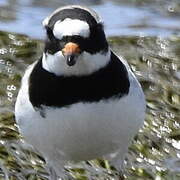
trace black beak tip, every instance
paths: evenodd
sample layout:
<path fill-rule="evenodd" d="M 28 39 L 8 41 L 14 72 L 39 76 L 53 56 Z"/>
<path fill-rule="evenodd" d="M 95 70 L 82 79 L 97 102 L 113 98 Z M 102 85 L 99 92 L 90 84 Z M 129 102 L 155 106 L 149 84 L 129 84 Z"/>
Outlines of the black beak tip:
<path fill-rule="evenodd" d="M 76 61 L 75 59 L 76 59 L 74 55 L 68 55 L 66 61 L 68 66 L 72 66 L 75 65 Z"/>

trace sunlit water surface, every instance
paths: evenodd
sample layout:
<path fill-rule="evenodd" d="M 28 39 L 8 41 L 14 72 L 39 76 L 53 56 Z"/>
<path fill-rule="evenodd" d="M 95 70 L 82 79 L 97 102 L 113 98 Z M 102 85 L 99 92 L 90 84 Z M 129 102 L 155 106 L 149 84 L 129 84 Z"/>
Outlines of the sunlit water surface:
<path fill-rule="evenodd" d="M 155 28 L 155 35 L 149 25 L 141 29 L 137 28 L 137 32 L 133 32 L 135 27 L 125 27 L 120 29 L 116 28 L 125 24 L 121 21 L 116 20 L 112 21 L 112 16 L 108 15 L 108 8 L 111 7 L 115 8 L 113 13 L 118 13 L 118 8 L 124 12 L 126 8 L 138 10 L 137 5 L 127 4 L 120 5 L 118 4 L 106 3 L 102 4 L 102 1 L 92 1 L 96 4 L 90 4 L 105 17 L 105 23 L 107 20 L 107 34 L 115 36 L 109 38 L 109 42 L 113 50 L 127 59 L 132 68 L 142 85 L 147 99 L 147 109 L 146 120 L 143 127 L 135 138 L 129 150 L 125 163 L 125 169 L 123 173 L 123 178 L 131 180 L 142 180 L 146 179 L 165 180 L 176 180 L 180 179 L 180 38 L 178 35 L 178 26 L 177 22 L 169 28 L 169 32 L 165 26 L 162 32 Z M 13 113 L 15 100 L 19 89 L 21 77 L 26 67 L 41 55 L 43 48 L 43 42 L 38 40 L 33 40 L 28 37 L 11 33 L 1 32 L 0 33 L 0 180 L 27 180 L 38 179 L 40 180 L 51 179 L 53 174 L 42 156 L 25 143 L 19 133 L 15 122 Z M 69 164 L 65 169 L 65 179 L 87 179 L 108 180 L 119 179 L 120 174 L 104 160 L 95 160 L 88 162 L 82 162 L 78 164 Z M 18 27 L 13 30 L 17 32 L 25 32 L 32 37 L 43 38 L 40 28 L 40 24 L 33 26 L 34 30 L 27 28 L 27 30 L 19 31 Z M 17 10 L 16 13 L 31 12 L 30 8 L 34 9 L 36 5 L 28 6 L 33 1 L 14 1 L 15 6 L 22 7 L 21 11 Z M 29 19 L 21 16 L 13 16 L 17 18 L 9 24 L 6 22 L 0 22 L 0 28 L 3 28 L 2 23 L 6 24 L 7 31 L 13 31 L 10 24 L 18 21 L 21 17 L 24 21 Z M 46 9 L 42 8 L 36 22 L 41 19 L 42 11 L 46 17 L 48 11 L 54 9 L 47 1 L 44 5 Z M 174 7 L 174 17 L 169 17 L 178 21 L 178 12 Z M 6 5 L 8 1 L 2 0 L 0 6 Z M 157 6 L 154 10 L 160 12 Z M 143 12 L 150 13 L 145 8 Z M 54 6 L 58 3 L 54 0 Z M 130 17 L 128 22 L 133 21 Z M 121 35 L 132 35 L 130 36 L 119 36 Z M 125 12 L 121 15 L 125 17 Z M 167 7 L 171 6 L 168 3 Z M 32 20 L 33 24 L 36 21 Z M 168 13 L 169 11 L 162 11 Z M 108 26 L 109 21 L 111 22 Z"/>

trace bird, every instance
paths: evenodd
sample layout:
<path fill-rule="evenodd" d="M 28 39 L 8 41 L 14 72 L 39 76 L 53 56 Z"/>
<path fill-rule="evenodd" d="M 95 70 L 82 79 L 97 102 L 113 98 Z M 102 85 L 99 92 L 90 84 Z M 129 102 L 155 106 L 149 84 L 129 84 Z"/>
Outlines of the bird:
<path fill-rule="evenodd" d="M 141 86 L 131 69 L 126 60 L 112 51 L 107 40 L 102 19 L 95 11 L 87 7 L 78 5 L 61 6 L 42 21 L 46 36 L 44 43 L 45 44 L 42 56 L 27 68 L 21 82 L 21 86 L 18 94 L 15 106 L 15 116 L 19 129 L 25 140 L 43 154 L 43 155 L 52 166 L 57 174 L 61 174 L 61 170 L 67 162 L 76 162 L 102 158 L 109 160 L 115 168 L 119 169 L 123 168 L 123 163 L 129 147 L 133 138 L 142 126 L 145 118 L 146 103 L 144 94 Z"/>

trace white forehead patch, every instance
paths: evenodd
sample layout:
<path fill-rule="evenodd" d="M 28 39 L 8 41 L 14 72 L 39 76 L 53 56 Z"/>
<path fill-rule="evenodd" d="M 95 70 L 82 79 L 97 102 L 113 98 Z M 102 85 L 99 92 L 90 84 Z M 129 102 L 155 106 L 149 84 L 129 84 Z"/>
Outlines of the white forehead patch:
<path fill-rule="evenodd" d="M 61 39 L 64 37 L 62 36 L 70 36 L 77 35 L 81 36 L 85 38 L 89 37 L 90 33 L 89 25 L 84 21 L 78 20 L 79 19 L 74 19 L 66 18 L 65 20 L 61 21 L 60 20 L 56 22 L 54 26 L 53 33 L 56 38 Z"/>

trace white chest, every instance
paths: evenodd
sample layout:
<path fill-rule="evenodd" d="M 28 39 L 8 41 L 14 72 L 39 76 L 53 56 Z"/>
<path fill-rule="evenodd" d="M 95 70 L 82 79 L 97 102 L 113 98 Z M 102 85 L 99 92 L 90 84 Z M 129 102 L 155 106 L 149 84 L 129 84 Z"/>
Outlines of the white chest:
<path fill-rule="evenodd" d="M 64 156 L 63 159 L 78 160 L 90 159 L 104 155 L 115 151 L 123 145 L 127 144 L 127 147 L 130 139 L 137 131 L 143 120 L 143 115 L 141 118 L 141 109 L 135 107 L 135 99 L 128 96 L 120 100 L 99 101 L 101 102 L 88 104 L 78 103 L 66 108 L 52 108 L 44 107 L 44 111 L 45 117 L 42 117 L 39 112 L 34 110 L 30 105 L 25 108 L 21 108 L 21 112 L 17 117 L 21 131 L 27 140 L 29 142 L 42 152 L 52 151 L 48 149 L 55 149 L 62 156 Z"/>
<path fill-rule="evenodd" d="M 17 99 L 15 111 L 17 121 L 21 131 L 26 140 L 41 152 L 48 158 L 55 162 L 61 160 L 73 160 L 77 161 L 82 160 L 87 160 L 103 156 L 117 151 L 124 155 L 129 145 L 131 139 L 135 134 L 143 123 L 145 112 L 145 105 L 144 96 L 140 87 L 132 75 L 130 91 L 128 95 L 121 98 L 120 99 L 114 98 L 93 103 L 77 103 L 65 108 L 56 108 L 44 107 L 43 112 L 46 117 L 41 116 L 40 112 L 35 110 L 30 103 L 28 95 L 28 70 L 23 79 L 23 83 Z"/>

